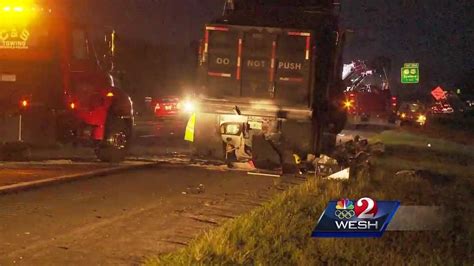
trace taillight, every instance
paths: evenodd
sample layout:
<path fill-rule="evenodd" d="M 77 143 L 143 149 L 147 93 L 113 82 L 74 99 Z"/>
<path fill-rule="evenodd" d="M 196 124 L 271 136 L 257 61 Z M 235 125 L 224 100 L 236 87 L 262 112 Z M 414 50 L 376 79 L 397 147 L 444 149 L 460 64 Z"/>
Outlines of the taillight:
<path fill-rule="evenodd" d="M 391 96 L 391 103 L 392 107 L 396 107 L 397 105 L 397 97 L 393 96 L 392 98 Z"/>

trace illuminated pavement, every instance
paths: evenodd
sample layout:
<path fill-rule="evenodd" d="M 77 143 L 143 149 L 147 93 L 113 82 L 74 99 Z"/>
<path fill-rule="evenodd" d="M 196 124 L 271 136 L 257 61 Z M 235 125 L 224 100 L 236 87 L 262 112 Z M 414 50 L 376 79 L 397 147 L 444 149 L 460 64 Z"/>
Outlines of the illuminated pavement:
<path fill-rule="evenodd" d="M 92 148 L 67 146 L 37 150 L 39 149 L 32 150 L 32 161 L 28 162 L 0 162 L 0 194 L 3 187 L 18 184 L 27 183 L 65 176 L 76 175 L 98 171 L 105 171 L 109 169 L 124 168 L 146 164 L 157 161 L 176 161 L 174 158 L 178 156 L 184 156 L 189 154 L 189 144 L 184 141 L 182 135 L 184 135 L 184 124 L 183 120 L 168 120 L 162 121 L 139 122 L 135 128 L 135 136 L 128 161 L 118 164 L 112 164 L 102 163 L 97 160 Z"/>
<path fill-rule="evenodd" d="M 118 173 L 59 184 L 53 184 L 14 194 L 0 195 L 0 265 L 21 263 L 29 265 L 48 264 L 79 264 L 96 265 L 139 264 L 145 257 L 174 250 L 185 245 L 203 231 L 221 224 L 225 221 L 255 208 L 275 194 L 306 180 L 295 178 L 277 178 L 249 175 L 244 171 L 229 171 L 225 165 L 199 164 L 191 166 L 188 158 L 189 146 L 181 137 L 184 122 L 171 120 L 137 124 L 137 133 L 131 159 L 134 164 L 139 158 L 159 163 L 145 169 L 126 170 Z M 42 178 L 67 173 L 77 173 L 94 169 L 105 169 L 112 166 L 98 162 L 90 155 L 83 160 L 71 153 L 72 160 L 64 159 L 57 161 L 13 164 L 8 162 L 0 173 L 18 173 L 17 178 L 26 179 Z M 369 131 L 351 130 L 342 132 L 345 136 L 374 134 Z M 10 184 L 11 180 L 4 179 L 4 184 Z"/>
<path fill-rule="evenodd" d="M 137 170 L 101 177 L 48 186 L 20 193 L 0 196 L 0 265 L 18 263 L 30 265 L 73 264 L 137 264 L 147 256 L 173 250 L 184 245 L 201 232 L 260 205 L 272 195 L 304 180 L 295 178 L 275 178 L 249 175 L 245 172 L 231 171 L 221 171 L 166 165 L 141 170 Z"/>

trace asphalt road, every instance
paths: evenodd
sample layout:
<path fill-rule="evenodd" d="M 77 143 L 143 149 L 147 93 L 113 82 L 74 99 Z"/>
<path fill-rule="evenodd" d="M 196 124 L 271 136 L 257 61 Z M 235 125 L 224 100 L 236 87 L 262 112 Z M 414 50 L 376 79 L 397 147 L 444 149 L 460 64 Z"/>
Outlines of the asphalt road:
<path fill-rule="evenodd" d="M 190 145 L 184 140 L 184 136 L 187 120 L 183 118 L 175 118 L 173 119 L 147 121 L 137 121 L 135 128 L 135 136 L 131 152 L 131 156 L 157 156 L 183 154 L 189 154 L 190 150 Z"/>
<path fill-rule="evenodd" d="M 29 265 L 97 265 L 138 264 L 146 257 L 172 251 L 185 245 L 200 233 L 259 206 L 273 195 L 305 180 L 292 177 L 275 178 L 263 176 L 253 176 L 244 171 L 230 171 L 224 166 L 214 166 L 203 164 L 199 167 L 182 164 L 163 164 L 140 170 L 133 170 L 107 176 L 47 186 L 14 194 L 0 195 L 0 265 L 22 264 Z M 176 156 L 189 154 L 189 145 L 183 139 L 186 120 L 167 120 L 163 121 L 142 121 L 137 124 L 132 156 L 148 158 L 159 156 L 175 160 Z M 349 130 L 342 133 L 341 137 L 351 137 L 358 135 L 365 137 L 369 134 L 374 134 L 372 130 Z M 85 158 L 82 153 L 59 158 Z M 92 154 L 90 160 L 95 160 Z M 53 154 L 46 152 L 46 156 Z"/>
<path fill-rule="evenodd" d="M 186 119 L 168 119 L 164 120 L 154 120 L 144 121 L 146 120 L 137 121 L 134 131 L 134 137 L 132 141 L 132 146 L 130 152 L 130 158 L 148 158 L 157 156 L 186 155 L 190 154 L 190 144 L 184 141 L 185 126 L 187 122 Z M 76 162 L 97 162 L 96 155 L 91 147 L 73 146 L 68 144 L 58 147 L 53 147 L 46 149 L 33 149 L 31 158 L 33 161 L 56 160 L 70 160 Z"/>
<path fill-rule="evenodd" d="M 244 172 L 165 165 L 157 166 L 153 168 L 102 177 L 49 186 L 19 193 L 0 196 L 0 265 L 20 264 L 31 265 L 88 265 L 105 264 L 110 265 L 139 263 L 147 256 L 156 255 L 161 252 L 168 252 L 184 245 L 201 232 L 258 206 L 274 194 L 304 180 L 296 178 L 276 178 L 260 176 L 251 176 Z"/>

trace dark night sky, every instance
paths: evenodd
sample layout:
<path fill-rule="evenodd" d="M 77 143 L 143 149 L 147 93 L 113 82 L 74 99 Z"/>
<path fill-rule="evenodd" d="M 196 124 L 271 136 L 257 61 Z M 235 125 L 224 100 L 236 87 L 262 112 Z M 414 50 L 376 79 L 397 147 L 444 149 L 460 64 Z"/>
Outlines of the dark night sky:
<path fill-rule="evenodd" d="M 346 51 L 346 61 L 357 58 L 366 59 L 379 55 L 387 56 L 393 60 L 392 76 L 399 76 L 399 69 L 404 62 L 419 62 L 425 78 L 429 78 L 429 86 L 440 84 L 450 87 L 458 83 L 474 78 L 474 29 L 474 0 L 343 0 L 343 25 L 355 30 L 356 34 Z M 94 0 L 73 1 L 80 13 L 89 15 L 96 23 L 114 25 L 121 33 L 134 38 L 147 40 L 157 43 L 171 43 L 184 44 L 199 38 L 202 24 L 221 13 L 223 0 Z"/>

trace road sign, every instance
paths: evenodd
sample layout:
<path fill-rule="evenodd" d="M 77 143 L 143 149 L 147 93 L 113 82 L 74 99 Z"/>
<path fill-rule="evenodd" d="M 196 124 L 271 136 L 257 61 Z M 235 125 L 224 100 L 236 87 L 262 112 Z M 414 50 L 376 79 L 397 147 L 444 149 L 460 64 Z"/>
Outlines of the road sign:
<path fill-rule="evenodd" d="M 404 66 L 406 68 L 419 68 L 419 63 L 405 63 Z"/>
<path fill-rule="evenodd" d="M 418 84 L 420 80 L 419 71 L 419 64 L 417 63 L 405 63 L 403 68 L 401 70 L 401 83 L 406 84 Z"/>
<path fill-rule="evenodd" d="M 431 92 L 432 96 L 437 100 L 439 101 L 439 100 L 447 98 L 446 97 L 446 93 L 442 88 L 438 86 L 438 87 Z"/>

